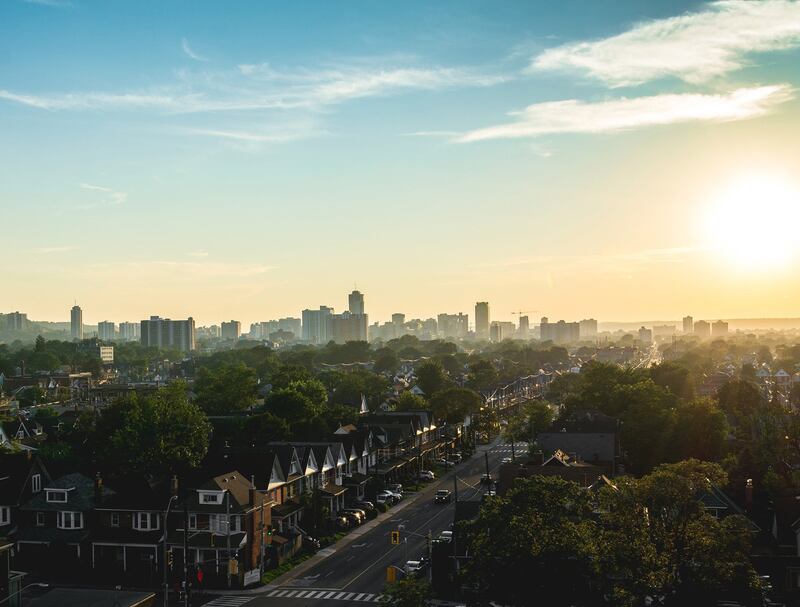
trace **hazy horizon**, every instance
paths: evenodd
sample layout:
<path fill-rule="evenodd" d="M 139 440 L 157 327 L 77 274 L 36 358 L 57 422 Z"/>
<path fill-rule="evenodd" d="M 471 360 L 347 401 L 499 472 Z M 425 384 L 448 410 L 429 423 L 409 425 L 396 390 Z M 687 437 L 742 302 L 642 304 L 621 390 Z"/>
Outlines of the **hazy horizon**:
<path fill-rule="evenodd" d="M 475 301 L 489 300 L 494 320 L 512 320 L 514 310 L 531 310 L 530 319 L 633 318 L 794 318 L 800 299 L 796 229 L 800 216 L 800 109 L 796 90 L 800 83 L 800 3 L 788 0 L 752 2 L 579 2 L 569 6 L 527 2 L 353 3 L 237 4 L 170 2 L 105 3 L 87 0 L 7 0 L 0 10 L 0 198 L 6 227 L 0 249 L 6 259 L 0 310 L 26 312 L 31 319 L 65 320 L 74 299 L 82 306 L 87 322 L 139 320 L 153 314 L 209 324 L 233 317 L 246 325 L 327 305 L 342 311 L 354 283 L 364 293 L 371 322 L 402 311 L 410 318 L 463 311 L 473 320 Z"/>

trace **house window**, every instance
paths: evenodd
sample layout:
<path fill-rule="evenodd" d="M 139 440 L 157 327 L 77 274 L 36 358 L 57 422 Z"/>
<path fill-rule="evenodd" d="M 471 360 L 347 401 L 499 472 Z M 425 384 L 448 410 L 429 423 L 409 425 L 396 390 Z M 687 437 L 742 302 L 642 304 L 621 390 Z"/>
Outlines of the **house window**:
<path fill-rule="evenodd" d="M 31 478 L 31 491 L 34 493 L 38 493 L 42 489 L 41 480 L 41 474 L 34 474 Z"/>
<path fill-rule="evenodd" d="M 46 501 L 50 503 L 67 503 L 67 490 L 49 490 L 49 488 L 46 492 Z"/>
<path fill-rule="evenodd" d="M 37 512 L 36 515 L 36 525 L 40 527 L 44 526 L 45 524 L 45 513 L 41 512 Z"/>
<path fill-rule="evenodd" d="M 192 513 L 193 514 L 189 514 L 189 529 L 192 530 L 196 530 L 197 528 L 197 515 Z"/>
<path fill-rule="evenodd" d="M 82 513 L 80 512 L 59 511 L 57 518 L 57 526 L 61 529 L 83 529 L 83 520 Z"/>
<path fill-rule="evenodd" d="M 0 507 L 0 526 L 8 525 L 10 522 L 10 507 L 6 506 L 4 507 Z"/>
<path fill-rule="evenodd" d="M 120 520 L 119 515 L 118 513 L 112 513 L 110 519 L 110 525 L 113 527 L 119 527 Z"/>
<path fill-rule="evenodd" d="M 147 531 L 159 529 L 159 519 L 157 514 L 148 512 L 139 512 L 134 514 L 134 528 L 141 531 Z"/>
<path fill-rule="evenodd" d="M 199 492 L 200 504 L 221 504 L 222 502 L 223 492 Z"/>

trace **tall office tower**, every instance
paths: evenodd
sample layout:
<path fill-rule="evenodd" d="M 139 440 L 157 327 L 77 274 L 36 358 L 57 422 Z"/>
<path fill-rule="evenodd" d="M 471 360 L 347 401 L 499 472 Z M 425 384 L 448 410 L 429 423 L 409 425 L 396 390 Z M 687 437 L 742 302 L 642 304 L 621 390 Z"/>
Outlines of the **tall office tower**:
<path fill-rule="evenodd" d="M 239 340 L 241 333 L 241 322 L 234 320 L 229 321 L 221 323 L 221 339 L 226 340 Z"/>
<path fill-rule="evenodd" d="M 489 304 L 488 302 L 477 302 L 475 306 L 475 333 L 478 338 L 488 338 L 489 336 L 490 317 Z"/>
<path fill-rule="evenodd" d="M 706 338 L 710 337 L 710 331 L 711 327 L 709 323 L 703 320 L 699 320 L 694 323 L 693 330 L 694 334 L 702 338 Z"/>
<path fill-rule="evenodd" d="M 685 316 L 682 321 L 683 327 L 683 334 L 692 334 L 694 331 L 694 322 L 692 316 Z"/>
<path fill-rule="evenodd" d="M 360 315 L 364 315 L 365 311 L 364 302 L 364 295 L 355 289 L 354 291 L 349 294 L 348 299 L 348 309 L 351 314 Z"/>
<path fill-rule="evenodd" d="M 123 322 L 119 324 L 119 337 L 121 341 L 134 341 L 139 339 L 140 333 L 140 324 L 131 322 Z"/>
<path fill-rule="evenodd" d="M 518 335 L 520 339 L 527 339 L 529 335 L 529 317 L 526 315 L 519 317 Z"/>
<path fill-rule="evenodd" d="M 116 330 L 115 323 L 110 321 L 102 321 L 98 323 L 98 338 L 103 341 L 114 341 L 116 338 Z"/>
<path fill-rule="evenodd" d="M 315 310 L 307 309 L 302 311 L 302 339 L 313 344 L 325 344 L 330 341 L 329 328 L 329 318 L 333 313 L 333 308 L 324 306 L 320 306 L 319 310 Z"/>
<path fill-rule="evenodd" d="M 579 329 L 580 339 L 593 339 L 597 337 L 598 331 L 598 327 L 597 320 L 593 319 L 586 319 L 579 321 Z"/>
<path fill-rule="evenodd" d="M 13 312 L 6 315 L 6 326 L 9 331 L 22 331 L 28 329 L 29 322 L 25 313 L 18 312 Z"/>
<path fill-rule="evenodd" d="M 71 308 L 71 336 L 73 340 L 83 340 L 83 333 L 82 310 L 77 304 Z"/>
<path fill-rule="evenodd" d="M 718 320 L 711 324 L 711 337 L 724 337 L 728 335 L 729 330 L 728 323 L 722 320 Z"/>
<path fill-rule="evenodd" d="M 183 352 L 195 350 L 195 343 L 196 333 L 195 322 L 191 316 L 186 320 L 174 320 L 161 318 L 157 316 L 151 316 L 149 320 L 141 320 L 140 325 L 140 341 L 143 346 L 150 346 L 164 348 L 171 347 Z"/>

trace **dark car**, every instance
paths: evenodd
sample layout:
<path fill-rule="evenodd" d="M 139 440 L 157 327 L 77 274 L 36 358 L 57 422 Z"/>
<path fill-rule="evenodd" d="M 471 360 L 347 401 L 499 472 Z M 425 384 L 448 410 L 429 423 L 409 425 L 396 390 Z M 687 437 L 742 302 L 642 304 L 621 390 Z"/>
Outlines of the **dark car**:
<path fill-rule="evenodd" d="M 449 503 L 452 499 L 452 494 L 450 490 L 445 489 L 441 489 L 436 491 L 435 498 L 435 503 Z"/>

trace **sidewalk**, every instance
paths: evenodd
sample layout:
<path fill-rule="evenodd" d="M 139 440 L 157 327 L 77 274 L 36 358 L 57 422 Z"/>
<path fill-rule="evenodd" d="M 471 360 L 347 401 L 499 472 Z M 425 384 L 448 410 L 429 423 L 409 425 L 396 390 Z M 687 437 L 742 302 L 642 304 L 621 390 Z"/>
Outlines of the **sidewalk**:
<path fill-rule="evenodd" d="M 420 491 L 410 495 L 385 513 L 380 514 L 374 519 L 360 526 L 332 545 L 321 550 L 292 569 L 275 579 L 272 583 L 254 588 L 234 590 L 209 590 L 208 594 L 221 595 L 237 595 L 258 594 L 273 590 L 290 582 L 351 543 L 384 522 L 394 517 L 401 511 L 424 496 L 433 494 L 441 481 L 452 479 L 456 472 L 456 468 L 437 479 Z M 490 450 L 498 439 L 496 438 L 492 443 L 478 447 L 471 458 L 463 462 L 459 467 L 472 460 L 478 454 Z"/>

